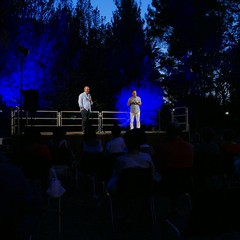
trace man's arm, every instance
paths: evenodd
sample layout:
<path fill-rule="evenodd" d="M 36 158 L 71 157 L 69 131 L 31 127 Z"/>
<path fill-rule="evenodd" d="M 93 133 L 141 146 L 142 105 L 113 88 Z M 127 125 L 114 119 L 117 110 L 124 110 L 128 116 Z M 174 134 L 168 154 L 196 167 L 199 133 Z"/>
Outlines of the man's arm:
<path fill-rule="evenodd" d="M 141 106 L 142 104 L 140 96 L 139 98 L 138 105 Z"/>
<path fill-rule="evenodd" d="M 84 109 L 83 104 L 83 96 L 84 95 L 80 94 L 78 100 L 78 102 L 80 110 L 83 110 Z"/>
<path fill-rule="evenodd" d="M 127 104 L 129 107 L 132 103 L 131 98 L 129 98 Z"/>
<path fill-rule="evenodd" d="M 91 95 L 89 93 L 89 100 L 91 105 L 93 105 L 93 103 Z"/>

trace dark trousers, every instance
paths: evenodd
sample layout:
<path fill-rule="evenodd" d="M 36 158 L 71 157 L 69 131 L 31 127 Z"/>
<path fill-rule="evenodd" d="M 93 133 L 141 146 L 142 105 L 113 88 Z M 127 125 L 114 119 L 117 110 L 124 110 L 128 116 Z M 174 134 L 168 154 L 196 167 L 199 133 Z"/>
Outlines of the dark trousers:
<path fill-rule="evenodd" d="M 82 123 L 82 131 L 85 131 L 85 128 L 90 116 L 90 111 L 85 109 L 81 111 Z"/>

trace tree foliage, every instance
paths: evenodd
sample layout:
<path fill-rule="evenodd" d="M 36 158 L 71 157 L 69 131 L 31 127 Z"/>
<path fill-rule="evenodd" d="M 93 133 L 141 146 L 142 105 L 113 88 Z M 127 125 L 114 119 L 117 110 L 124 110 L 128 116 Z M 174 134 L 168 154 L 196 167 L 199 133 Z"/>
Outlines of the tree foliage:
<path fill-rule="evenodd" d="M 240 65 L 239 56 L 240 52 L 239 37 L 239 1 L 233 0 L 153 0 L 145 22 L 142 18 L 140 8 L 136 0 L 115 0 L 116 8 L 111 22 L 107 23 L 97 8 L 93 8 L 90 0 L 78 0 L 75 5 L 71 1 L 63 0 L 25 0 L 21 1 L 11 0 L 2 0 L 0 4 L 0 48 L 1 52 L 0 61 L 0 93 L 3 97 L 3 101 L 13 106 L 19 101 L 19 82 L 22 81 L 24 89 L 34 88 L 39 90 L 41 107 L 55 109 L 78 109 L 77 98 L 85 85 L 89 85 L 94 93 L 96 109 L 112 109 L 116 101 L 115 97 L 121 88 L 126 88 L 133 85 L 137 87 L 143 86 L 147 82 L 151 82 L 156 86 L 163 86 L 165 95 L 171 103 L 185 104 L 193 109 L 201 102 L 208 101 L 218 103 L 220 109 L 232 108 L 236 113 L 240 102 L 240 88 L 239 73 Z M 23 57 L 18 47 L 24 47 L 29 50 L 29 54 Z"/>

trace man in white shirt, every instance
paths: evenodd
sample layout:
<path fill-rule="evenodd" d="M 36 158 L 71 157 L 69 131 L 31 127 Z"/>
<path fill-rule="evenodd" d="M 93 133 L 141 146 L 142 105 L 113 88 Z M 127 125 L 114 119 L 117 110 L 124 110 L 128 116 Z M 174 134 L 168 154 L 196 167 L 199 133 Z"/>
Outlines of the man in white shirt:
<path fill-rule="evenodd" d="M 82 130 L 84 133 L 86 124 L 88 121 L 90 116 L 91 110 L 91 106 L 93 103 L 91 96 L 89 93 L 90 92 L 90 88 L 87 86 L 84 87 L 84 92 L 80 94 L 78 98 L 78 102 L 81 114 L 82 120 Z"/>
<path fill-rule="evenodd" d="M 135 90 L 132 91 L 132 95 L 128 100 L 127 105 L 130 106 L 130 129 L 133 129 L 134 127 L 134 117 L 136 117 L 136 127 L 139 128 L 140 128 L 140 106 L 142 105 L 141 98 L 137 96 L 137 91 Z"/>

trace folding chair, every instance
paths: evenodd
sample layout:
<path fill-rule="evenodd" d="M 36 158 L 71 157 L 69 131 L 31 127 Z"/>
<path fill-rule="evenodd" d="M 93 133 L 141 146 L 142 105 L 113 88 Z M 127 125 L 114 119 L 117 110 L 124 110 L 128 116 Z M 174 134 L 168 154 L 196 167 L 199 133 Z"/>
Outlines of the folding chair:
<path fill-rule="evenodd" d="M 153 195 L 153 185 L 152 170 L 147 168 L 125 168 L 119 176 L 116 188 L 116 192 L 114 193 L 107 191 L 107 195 L 109 200 L 110 206 L 112 226 L 115 232 L 115 219 L 116 215 L 114 211 L 114 204 L 119 207 L 124 205 L 125 209 L 129 206 L 128 204 L 132 202 L 137 203 L 141 201 L 147 200 L 150 208 L 153 227 L 155 231 L 156 223 L 156 216 L 155 205 Z M 129 208 L 126 210 L 132 211 L 130 204 L 130 210 Z M 120 209 L 115 209 L 118 210 Z"/>
<path fill-rule="evenodd" d="M 100 178 L 103 165 L 103 153 L 101 152 L 97 153 L 91 152 L 86 152 L 81 156 L 77 165 L 77 170 L 79 170 L 86 178 L 91 180 L 91 183 L 92 189 L 89 191 L 92 192 L 92 196 L 94 199 L 97 195 L 97 185 L 99 182 L 99 178 Z M 76 183 L 78 184 L 79 179 L 78 178 L 78 171 L 76 174 Z"/>
<path fill-rule="evenodd" d="M 49 200 L 48 204 L 50 205 L 51 198 L 58 199 L 58 207 L 57 211 L 58 215 L 58 238 L 60 238 L 62 231 L 62 206 L 61 202 L 62 200 L 61 198 L 64 193 L 65 193 L 65 189 L 62 187 L 61 182 L 58 178 L 57 174 L 56 169 L 52 168 L 50 170 L 50 176 L 51 176 L 49 188 L 48 188 L 47 192 L 49 196 Z"/>

